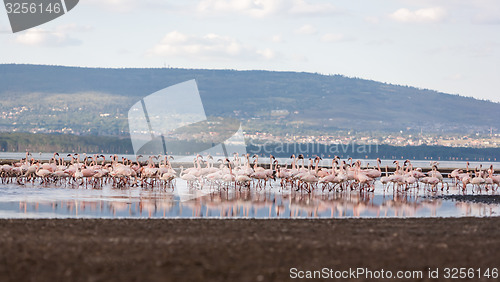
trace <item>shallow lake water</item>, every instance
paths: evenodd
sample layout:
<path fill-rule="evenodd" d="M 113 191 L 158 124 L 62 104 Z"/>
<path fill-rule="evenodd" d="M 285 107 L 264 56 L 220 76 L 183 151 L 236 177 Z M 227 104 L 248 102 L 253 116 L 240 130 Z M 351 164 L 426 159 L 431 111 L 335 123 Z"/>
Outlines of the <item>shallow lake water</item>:
<path fill-rule="evenodd" d="M 450 183 L 450 189 L 446 191 L 429 192 L 421 186 L 417 193 L 415 188 L 403 193 L 394 193 L 391 188 L 386 191 L 380 182 L 376 182 L 375 192 L 348 191 L 324 193 L 317 191 L 310 194 L 298 192 L 289 189 L 281 190 L 279 182 L 275 182 L 264 189 L 255 188 L 247 189 L 223 189 L 206 186 L 194 188 L 189 187 L 185 181 L 178 178 L 175 182 L 175 189 L 147 189 L 138 187 L 122 189 L 114 188 L 110 185 L 105 185 L 100 189 L 85 188 L 81 186 L 61 185 L 42 186 L 38 184 L 0 184 L 0 218 L 345 218 L 358 217 L 362 218 L 383 217 L 431 217 L 496 216 L 500 215 L 500 206 L 495 204 L 461 202 L 437 198 L 435 196 L 463 194 Z M 448 168 L 465 167 L 466 161 L 440 161 L 440 167 Z M 7 153 L 1 152 L 0 159 L 21 159 L 26 153 Z M 498 169 L 500 162 L 470 162 L 471 169 L 480 165 L 486 167 L 492 164 Z M 430 160 L 412 162 L 415 167 L 429 167 Z M 37 159 L 50 159 L 53 154 L 34 154 Z M 500 193 L 491 189 L 480 193 L 491 195 Z M 392 166 L 393 160 L 383 160 L 382 165 Z M 363 160 L 363 164 L 375 164 L 376 160 Z M 324 159 L 322 165 L 331 165 L 331 160 Z M 291 159 L 280 159 L 280 163 L 290 163 Z M 261 158 L 260 163 L 268 163 L 269 159 Z M 467 193 L 471 194 L 470 184 Z M 135 156 L 125 156 L 134 159 Z"/>
<path fill-rule="evenodd" d="M 386 191 L 378 181 L 374 192 L 351 191 L 323 193 L 319 191 L 310 194 L 281 189 L 278 182 L 265 188 L 219 189 L 207 185 L 202 188 L 190 188 L 182 179 L 177 179 L 174 190 L 156 188 L 152 189 L 138 188 L 117 189 L 105 184 L 101 190 L 68 185 L 52 186 L 5 184 L 0 184 L 0 218 L 324 218 L 427 217 L 499 216 L 500 206 L 493 204 L 459 202 L 437 198 L 434 196 L 462 194 L 451 185 L 449 191 L 429 192 L 422 188 L 402 193 L 393 193 L 392 188 Z M 496 195 L 497 191 L 482 191 L 483 194 Z"/>

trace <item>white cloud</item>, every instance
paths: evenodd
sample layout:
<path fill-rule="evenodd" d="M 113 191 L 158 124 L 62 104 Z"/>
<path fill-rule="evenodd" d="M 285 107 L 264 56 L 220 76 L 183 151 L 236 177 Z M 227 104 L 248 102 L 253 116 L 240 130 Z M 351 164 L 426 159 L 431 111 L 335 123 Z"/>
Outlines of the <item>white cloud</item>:
<path fill-rule="evenodd" d="M 294 31 L 298 34 L 305 35 L 310 35 L 315 34 L 317 33 L 317 29 L 313 26 L 309 24 L 306 24 Z"/>
<path fill-rule="evenodd" d="M 448 75 L 450 76 L 445 77 L 446 80 L 459 81 L 461 81 L 465 79 L 465 76 L 464 75 L 460 73 L 455 73 L 457 74 Z"/>
<path fill-rule="evenodd" d="M 498 53 L 498 51 L 500 48 L 500 44 L 496 42 L 490 41 L 488 42 L 483 42 L 480 44 L 475 45 L 469 48 L 470 50 L 470 54 L 474 57 L 490 57 Z"/>
<path fill-rule="evenodd" d="M 284 41 L 283 36 L 279 34 L 277 35 L 272 36 L 271 41 L 275 43 L 283 43 Z"/>
<path fill-rule="evenodd" d="M 0 26 L 0 33 L 11 33 L 11 29 L 5 26 L 1 25 Z"/>
<path fill-rule="evenodd" d="M 327 33 L 321 37 L 321 41 L 326 42 L 340 42 L 345 40 L 345 36 L 341 33 Z"/>
<path fill-rule="evenodd" d="M 80 25 L 76 24 L 72 23 L 74 24 L 70 24 L 62 25 L 57 27 L 57 31 L 66 33 L 71 32 L 88 32 L 94 30 L 94 27 L 89 25 Z"/>
<path fill-rule="evenodd" d="M 364 18 L 365 22 L 372 24 L 378 24 L 380 21 L 378 17 L 366 17 Z"/>
<path fill-rule="evenodd" d="M 294 61 L 304 63 L 304 62 L 308 62 L 308 58 L 305 55 L 297 53 L 295 53 L 291 55 L 291 59 Z"/>
<path fill-rule="evenodd" d="M 94 5 L 118 12 L 128 12 L 134 10 L 138 7 L 136 2 L 135 4 L 133 0 L 86 0 L 86 3 Z"/>
<path fill-rule="evenodd" d="M 225 13 L 232 13 L 236 12 L 240 13 L 247 14 L 254 17 L 262 17 L 273 14 L 285 8 L 285 2 L 280 0 L 261 1 L 247 0 L 202 0 L 198 5 L 198 11 L 211 14 L 220 12 Z"/>
<path fill-rule="evenodd" d="M 497 0 L 482 0 L 480 1 L 468 1 L 467 4 L 469 5 L 468 9 L 472 14 L 472 23 L 477 24 L 500 24 L 500 7 Z"/>
<path fill-rule="evenodd" d="M 83 42 L 68 35 L 64 28 L 56 29 L 56 31 L 50 31 L 39 28 L 33 28 L 18 34 L 15 39 L 15 42 L 25 45 L 34 46 L 46 46 L 53 47 L 74 46 L 79 45 Z"/>
<path fill-rule="evenodd" d="M 392 39 L 386 38 L 381 38 L 379 39 L 371 40 L 366 43 L 368 45 L 378 46 L 383 45 L 389 45 L 394 44 L 394 41 Z"/>
<path fill-rule="evenodd" d="M 333 14 L 338 13 L 337 8 L 330 3 L 318 3 L 312 4 L 303 0 L 296 0 L 294 1 L 288 1 L 290 6 L 289 12 L 293 15 L 303 15 L 312 16 L 329 15 Z"/>
<path fill-rule="evenodd" d="M 468 56 L 472 58 L 476 58 L 487 57 L 495 56 L 500 48 L 500 43 L 495 42 L 491 41 L 484 41 L 479 43 L 475 42 L 471 44 L 467 44 L 465 41 L 464 44 L 458 45 L 447 45 L 434 48 L 426 50 L 424 54 L 436 56 L 447 55 L 451 55 L 457 57 L 461 57 Z"/>
<path fill-rule="evenodd" d="M 143 0 L 139 1 L 135 0 L 86 0 L 84 4 L 89 4 L 101 7 L 114 12 L 119 12 L 123 13 L 132 12 L 136 12 L 139 10 L 162 10 L 171 11 L 175 9 L 175 6 L 167 3 L 163 0 Z"/>
<path fill-rule="evenodd" d="M 177 31 L 173 31 L 164 36 L 162 40 L 149 51 L 149 54 L 160 56 L 182 56 L 191 58 L 195 58 L 207 60 L 216 58 L 221 59 L 229 59 L 237 57 L 244 59 L 273 59 L 276 55 L 271 49 L 259 49 L 244 45 L 235 39 L 227 36 L 223 36 L 212 33 L 202 36 L 187 35 Z"/>
<path fill-rule="evenodd" d="M 321 39 L 322 42 L 330 43 L 334 43 L 341 42 L 351 41 L 355 40 L 355 38 L 351 36 L 348 36 L 344 34 L 340 33 L 327 33 L 322 36 Z"/>
<path fill-rule="evenodd" d="M 427 23 L 442 22 L 446 18 L 447 14 L 446 10 L 440 7 L 433 7 L 431 8 L 421 9 L 413 11 L 408 9 L 404 8 L 399 9 L 390 15 L 391 18 L 396 21 L 401 22 Z"/>
<path fill-rule="evenodd" d="M 264 49 L 255 51 L 258 52 L 256 53 L 267 59 L 272 59 L 276 57 L 276 55 L 274 51 L 268 48 Z"/>
<path fill-rule="evenodd" d="M 281 14 L 285 15 L 304 16 L 314 16 L 329 15 L 339 13 L 335 6 L 325 1 L 287 0 L 201 0 L 197 6 L 197 10 L 202 13 L 212 15 L 222 13 L 238 13 L 260 18 L 263 17 Z"/>
<path fill-rule="evenodd" d="M 339 34 L 329 33 L 322 36 L 321 41 L 326 42 L 334 42 L 342 40 L 344 36 L 342 35 L 344 34 Z"/>
<path fill-rule="evenodd" d="M 472 22 L 476 24 L 491 24 L 496 25 L 500 24 L 500 12 L 499 14 L 489 13 L 483 13 L 475 15 L 472 19 Z"/>

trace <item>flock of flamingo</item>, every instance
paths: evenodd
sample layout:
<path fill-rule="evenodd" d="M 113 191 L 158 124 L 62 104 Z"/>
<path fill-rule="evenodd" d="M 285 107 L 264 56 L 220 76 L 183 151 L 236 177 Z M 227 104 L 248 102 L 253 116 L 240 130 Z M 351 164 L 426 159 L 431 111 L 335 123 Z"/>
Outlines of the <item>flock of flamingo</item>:
<path fill-rule="evenodd" d="M 252 157 L 248 154 L 241 156 L 234 152 L 232 159 L 226 158 L 215 161 L 211 155 L 204 157 L 198 154 L 193 160 L 193 166 L 189 168 L 180 167 L 177 171 L 172 166 L 173 157 L 165 155 L 151 156 L 145 161 L 139 161 L 144 157 L 139 154 L 135 162 L 125 158 L 120 161 L 116 155 L 110 156 L 111 161 L 107 163 L 104 155 L 83 156 L 83 162 L 78 154 L 67 154 L 67 161 L 56 152 L 48 162 L 37 161 L 28 151 L 25 158 L 11 164 L 5 164 L 0 167 L 0 176 L 3 183 L 16 182 L 21 185 L 28 183 L 82 185 L 99 188 L 108 183 L 118 188 L 139 186 L 144 187 L 161 187 L 174 189 L 177 177 L 183 180 L 191 187 L 201 187 L 206 186 L 227 189 L 231 187 L 242 189 L 253 187 L 263 189 L 268 185 L 278 182 L 281 188 L 310 193 L 316 190 L 325 192 L 351 190 L 374 191 L 376 181 L 380 181 L 385 190 L 392 187 L 393 191 L 405 191 L 423 186 L 430 190 L 449 188 L 449 183 L 444 180 L 452 178 L 452 183 L 466 193 L 469 186 L 472 190 L 497 189 L 500 184 L 500 176 L 495 173 L 492 165 L 486 171 L 481 167 L 470 170 L 468 161 L 465 171 L 456 168 L 446 178 L 438 171 L 437 162 L 431 162 L 432 169 L 424 174 L 420 168 L 414 168 L 409 159 L 400 165 L 399 161 L 394 161 L 395 169 L 393 173 L 389 173 L 386 165 L 384 174 L 380 168 L 381 160 L 377 159 L 377 168 L 362 168 L 361 161 L 355 161 L 351 158 L 345 161 L 336 156 L 329 167 L 319 167 L 321 157 L 306 160 L 303 155 L 291 156 L 291 166 L 285 163 L 281 164 L 271 154 L 268 167 L 259 163 L 258 154 Z"/>

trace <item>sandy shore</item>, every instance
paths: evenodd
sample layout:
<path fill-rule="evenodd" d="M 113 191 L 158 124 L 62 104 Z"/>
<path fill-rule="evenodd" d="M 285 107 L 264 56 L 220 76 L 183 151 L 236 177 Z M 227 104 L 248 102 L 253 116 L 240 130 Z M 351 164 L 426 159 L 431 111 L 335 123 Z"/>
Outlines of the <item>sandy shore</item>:
<path fill-rule="evenodd" d="M 290 268 L 314 270 L 326 267 L 338 270 L 361 267 L 390 270 L 421 270 L 427 272 L 428 268 L 461 267 L 500 267 L 500 218 L 460 218 L 456 219 L 358 219 L 336 220 L 104 220 L 0 220 L 0 281 L 290 281 Z M 472 279 L 476 281 L 491 281 L 486 279 Z M 424 277 L 423 281 L 432 281 Z"/>

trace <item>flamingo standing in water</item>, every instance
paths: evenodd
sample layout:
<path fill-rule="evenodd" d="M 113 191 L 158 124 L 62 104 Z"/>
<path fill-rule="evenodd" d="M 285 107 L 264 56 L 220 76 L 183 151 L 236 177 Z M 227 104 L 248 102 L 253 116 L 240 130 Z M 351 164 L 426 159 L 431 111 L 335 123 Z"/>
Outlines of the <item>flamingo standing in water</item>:
<path fill-rule="evenodd" d="M 480 175 L 482 174 L 480 170 L 478 173 L 476 166 L 475 171 L 475 177 L 473 177 L 470 181 L 470 183 L 474 186 L 472 187 L 477 186 L 478 189 L 481 190 L 481 184 L 482 186 L 485 182 L 485 179 Z"/>
<path fill-rule="evenodd" d="M 238 184 L 243 185 L 247 187 L 250 187 L 250 183 L 252 179 L 252 178 L 245 174 L 241 174 L 237 176 L 236 175 L 236 180 Z"/>
<path fill-rule="evenodd" d="M 388 167 L 386 164 L 385 171 L 385 176 L 384 176 L 380 178 L 380 182 L 383 184 L 384 190 L 385 191 L 387 183 L 389 183 L 390 179 L 389 181 L 388 168 Z"/>
<path fill-rule="evenodd" d="M 466 192 L 467 186 L 470 183 L 471 177 L 468 171 L 467 173 L 463 174 L 460 175 L 460 180 L 462 183 L 462 191 Z"/>
<path fill-rule="evenodd" d="M 336 176 L 336 165 L 333 164 L 336 164 L 337 160 L 334 158 L 333 160 L 332 158 L 332 163 L 330 173 L 325 176 L 318 175 L 319 178 L 320 176 L 319 183 L 323 183 L 323 191 L 325 190 L 326 186 L 328 186 L 333 183 L 334 180 Z"/>
<path fill-rule="evenodd" d="M 259 170 L 255 169 L 258 167 L 254 167 L 255 172 L 254 172 L 249 176 L 252 178 L 258 180 L 258 186 L 261 187 L 262 187 L 261 181 L 263 180 L 264 182 L 264 188 L 265 188 L 267 181 L 268 177 L 264 170 Z"/>
<path fill-rule="evenodd" d="M 414 185 L 417 184 L 417 188 L 418 186 L 418 182 L 413 173 L 413 168 L 411 165 L 407 167 L 410 169 L 404 177 L 404 179 L 406 186 L 405 190 L 407 190 Z"/>
<path fill-rule="evenodd" d="M 393 175 L 389 176 L 389 177 L 388 181 L 393 183 L 393 191 L 396 190 L 396 183 L 398 186 L 397 190 L 399 190 L 400 185 L 403 185 L 404 183 L 404 178 L 403 174 L 402 169 L 399 164 L 399 161 L 394 161 L 393 164 L 396 164 L 395 171 Z"/>
<path fill-rule="evenodd" d="M 53 173 L 50 170 L 42 168 L 42 166 L 39 166 L 35 173 L 37 176 L 42 178 L 42 183 L 45 183 L 47 180 L 48 176 L 49 176 Z"/>
<path fill-rule="evenodd" d="M 491 165 L 489 171 L 489 175 L 491 176 L 489 176 L 492 180 L 494 182 L 492 183 L 497 185 L 497 189 L 500 185 L 500 175 L 494 175 L 494 171 L 495 172 L 493 168 L 493 165 Z"/>
<path fill-rule="evenodd" d="M 387 183 L 394 183 L 394 190 L 399 189 L 405 184 L 406 190 L 412 187 L 418 187 L 420 179 L 434 190 L 439 183 L 443 184 L 441 191 L 448 184 L 436 167 L 436 163 L 432 162 L 432 170 L 425 176 L 419 169 L 415 169 L 408 159 L 401 168 L 397 160 L 394 175 L 389 175 L 387 165 L 383 176 L 380 168 L 381 162 L 378 158 L 376 168 L 362 169 L 360 160 L 356 161 L 354 165 L 351 157 L 349 166 L 344 160 L 340 165 L 336 157 L 332 160 L 331 169 L 320 168 L 320 157 L 311 158 L 307 168 L 303 154 L 297 158 L 292 155 L 291 170 L 285 166 L 281 167 L 276 159 L 270 156 L 270 165 L 267 169 L 258 163 L 258 156 L 254 156 L 253 169 L 248 154 L 243 155 L 241 159 L 235 153 L 235 159 L 233 163 L 226 159 L 218 168 L 213 166 L 210 155 L 205 162 L 199 154 L 193 161 L 193 167 L 187 169 L 181 168 L 180 178 L 186 181 L 191 185 L 196 182 L 209 181 L 219 187 L 222 183 L 227 183 L 226 187 L 251 187 L 257 180 L 260 188 L 264 179 L 264 188 L 269 178 L 277 177 L 281 179 L 282 189 L 288 186 L 294 189 L 312 192 L 316 188 L 318 183 L 323 184 L 323 191 L 327 190 L 331 191 L 340 185 L 341 191 L 345 187 L 344 183 L 349 180 L 350 187 L 363 190 L 368 185 L 372 185 L 374 180 L 380 177 L 380 181 L 384 186 L 385 191 Z M 81 185 L 85 182 L 92 182 L 95 189 L 112 178 L 114 187 L 135 186 L 139 178 L 152 187 L 168 184 L 178 177 L 169 162 L 169 156 L 154 156 L 150 157 L 147 165 L 142 166 L 137 155 L 137 164 L 123 157 L 120 163 L 117 156 L 111 156 L 112 163 L 106 163 L 103 155 L 85 156 L 81 163 L 79 154 L 69 154 L 70 159 L 66 162 L 55 153 L 49 162 L 42 163 L 32 158 L 27 152 L 27 157 L 10 165 L 0 166 L 0 175 L 3 181 L 9 182 L 16 178 L 21 185 L 26 182 L 39 180 L 43 183 L 52 183 L 57 184 L 74 182 Z M 467 173 L 460 169 L 454 170 L 449 177 L 457 181 L 457 187 L 461 187 L 463 191 L 467 191 L 467 185 L 472 184 L 474 189 L 491 188 L 495 189 L 499 186 L 500 176 L 494 174 L 492 165 L 488 170 L 478 167 L 471 173 L 467 162 Z M 153 162 L 153 158 L 161 160 L 159 164 Z M 297 164 L 297 160 L 302 160 L 302 168 Z M 102 157 L 102 163 L 98 160 Z"/>
<path fill-rule="evenodd" d="M 318 177 L 311 172 L 311 167 L 310 165 L 308 173 L 303 174 L 300 178 L 300 181 L 304 183 L 307 187 L 307 190 L 310 194 L 314 187 L 312 185 L 318 182 Z"/>
<path fill-rule="evenodd" d="M 373 179 L 375 179 L 381 177 L 382 173 L 380 167 L 381 162 L 380 158 L 377 158 L 377 169 L 373 169 L 365 170 L 365 172 L 364 173 L 369 177 Z"/>
<path fill-rule="evenodd" d="M 361 172 L 361 163 L 359 160 L 357 163 L 357 168 L 355 171 L 355 179 L 357 182 L 361 190 L 363 190 L 366 185 L 372 186 L 374 186 L 370 183 L 374 180 L 366 174 Z M 351 187 L 352 189 L 352 185 L 351 183 Z"/>
<path fill-rule="evenodd" d="M 231 183 L 236 181 L 236 178 L 234 174 L 233 174 L 231 162 L 230 163 L 229 159 L 226 159 L 227 164 L 228 166 L 229 172 L 223 173 L 221 180 L 226 183 L 226 187 Z"/>
<path fill-rule="evenodd" d="M 82 181 L 82 182 L 78 184 L 81 185 L 83 184 L 83 177 L 84 177 L 80 167 L 77 167 L 75 172 L 74 175 L 75 180 L 81 179 Z"/>
<path fill-rule="evenodd" d="M 187 182 L 189 186 L 193 186 L 193 184 L 199 179 L 194 175 L 189 173 L 185 173 L 184 168 L 185 167 L 181 166 L 180 178 L 186 181 L 188 181 Z"/>

